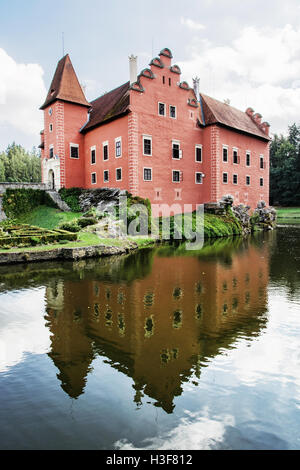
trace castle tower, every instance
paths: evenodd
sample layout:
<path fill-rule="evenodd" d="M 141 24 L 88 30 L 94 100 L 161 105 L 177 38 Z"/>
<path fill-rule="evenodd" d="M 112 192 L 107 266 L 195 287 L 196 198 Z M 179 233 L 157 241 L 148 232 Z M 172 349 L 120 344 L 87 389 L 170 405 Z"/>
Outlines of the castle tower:
<path fill-rule="evenodd" d="M 84 183 L 84 147 L 83 137 L 78 130 L 87 122 L 90 105 L 86 99 L 77 77 L 68 54 L 59 61 L 44 104 L 39 108 L 44 111 L 44 131 L 41 132 L 42 138 L 41 148 L 42 150 L 42 181 L 47 184 L 49 188 L 58 190 L 62 187 L 83 187 Z"/>

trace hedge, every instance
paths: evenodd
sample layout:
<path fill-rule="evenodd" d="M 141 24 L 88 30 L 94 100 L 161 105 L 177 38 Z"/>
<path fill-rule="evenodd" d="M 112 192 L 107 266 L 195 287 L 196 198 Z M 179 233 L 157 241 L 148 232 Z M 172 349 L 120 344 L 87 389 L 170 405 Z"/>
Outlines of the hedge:
<path fill-rule="evenodd" d="M 4 194 L 3 199 L 3 209 L 7 217 L 11 219 L 32 211 L 36 207 L 42 205 L 46 205 L 50 207 L 57 207 L 48 194 L 43 190 L 33 189 L 27 188 L 29 189 L 7 189 Z"/>
<path fill-rule="evenodd" d="M 41 228 L 27 225 L 13 225 L 9 226 L 6 224 L 3 229 L 0 233 L 0 246 L 5 246 L 32 245 L 45 244 L 62 241 L 63 240 L 73 241 L 77 240 L 77 234 L 68 232 L 64 230 L 59 229 L 51 230 Z"/>

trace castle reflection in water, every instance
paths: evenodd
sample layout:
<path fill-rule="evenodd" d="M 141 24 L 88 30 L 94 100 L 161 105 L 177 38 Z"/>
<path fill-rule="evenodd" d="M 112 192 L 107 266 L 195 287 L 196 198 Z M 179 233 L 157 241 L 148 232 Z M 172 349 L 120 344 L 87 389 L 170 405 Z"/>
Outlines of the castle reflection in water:
<path fill-rule="evenodd" d="M 233 241 L 219 241 L 215 244 L 206 246 L 201 252 L 191 253 L 168 247 L 141 251 L 123 258 L 73 263 L 71 276 L 65 275 L 60 279 L 49 280 L 46 292 L 47 313 L 46 318 L 51 335 L 51 351 L 49 355 L 59 370 L 58 377 L 65 392 L 74 399 L 83 394 L 94 359 L 101 355 L 110 366 L 133 379 L 132 399 L 141 407 L 143 398 L 147 396 L 155 400 L 155 405 L 161 407 L 169 414 L 174 410 L 174 398 L 182 394 L 184 382 L 191 381 L 196 385 L 200 378 L 202 369 L 216 356 L 233 347 L 238 338 L 242 336 L 250 339 L 259 335 L 267 324 L 267 289 L 269 273 L 269 249 L 267 244 L 237 239 Z"/>

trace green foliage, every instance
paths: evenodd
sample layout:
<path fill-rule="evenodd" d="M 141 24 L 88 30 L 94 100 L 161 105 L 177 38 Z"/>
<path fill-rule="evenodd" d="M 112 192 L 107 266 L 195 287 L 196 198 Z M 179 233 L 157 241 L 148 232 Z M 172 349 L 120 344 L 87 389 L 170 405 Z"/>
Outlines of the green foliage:
<path fill-rule="evenodd" d="M 36 246 L 38 245 L 56 242 L 63 240 L 68 240 L 72 241 L 78 239 L 76 234 L 61 230 L 49 230 L 38 227 L 30 226 L 31 225 L 11 224 L 10 226 L 7 224 L 4 231 L 0 233 L 0 247 L 7 247 L 5 246 L 13 247 Z"/>
<path fill-rule="evenodd" d="M 36 183 L 41 182 L 41 164 L 39 155 L 35 148 L 30 152 L 27 152 L 22 146 L 18 145 L 15 142 L 7 147 L 5 151 L 0 153 L 0 182 L 29 182 Z"/>
<path fill-rule="evenodd" d="M 287 206 L 300 205 L 300 126 L 294 124 L 288 127 L 288 133 L 287 137 L 275 135 L 270 146 L 270 204 Z"/>
<path fill-rule="evenodd" d="M 81 218 L 77 220 L 77 224 L 82 228 L 87 227 L 87 226 L 96 224 L 98 221 L 98 219 L 94 217 L 81 217 Z"/>
<path fill-rule="evenodd" d="M 71 221 L 69 222 L 63 222 L 59 225 L 59 229 L 64 230 L 75 233 L 80 231 L 81 229 L 81 228 L 77 222 L 78 221 Z"/>
<path fill-rule="evenodd" d="M 75 188 L 62 188 L 58 191 L 60 195 L 62 200 L 65 201 L 72 211 L 76 212 L 80 212 L 81 210 L 80 206 L 79 205 L 79 197 L 82 193 L 84 191 L 80 188 L 73 187 Z"/>
<path fill-rule="evenodd" d="M 15 218 L 19 216 L 27 213 L 31 211 L 38 206 L 42 205 L 46 205 L 50 207 L 56 207 L 53 201 L 45 191 L 41 190 L 36 190 L 27 188 L 29 189 L 7 189 L 3 197 L 3 208 L 7 217 L 11 218 Z"/>

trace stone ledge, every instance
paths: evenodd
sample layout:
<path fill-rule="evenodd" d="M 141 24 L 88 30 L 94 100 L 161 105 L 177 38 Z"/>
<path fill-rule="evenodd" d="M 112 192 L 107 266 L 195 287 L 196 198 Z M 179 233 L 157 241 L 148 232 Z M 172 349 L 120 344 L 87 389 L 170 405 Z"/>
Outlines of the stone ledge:
<path fill-rule="evenodd" d="M 14 252 L 0 253 L 0 265 L 22 263 L 37 262 L 55 260 L 78 260 L 88 258 L 93 258 L 117 255 L 126 254 L 137 249 L 138 245 L 136 243 L 132 243 L 124 247 L 111 246 L 101 245 L 82 247 L 66 248 L 62 247 L 43 251 L 30 251 Z"/>

